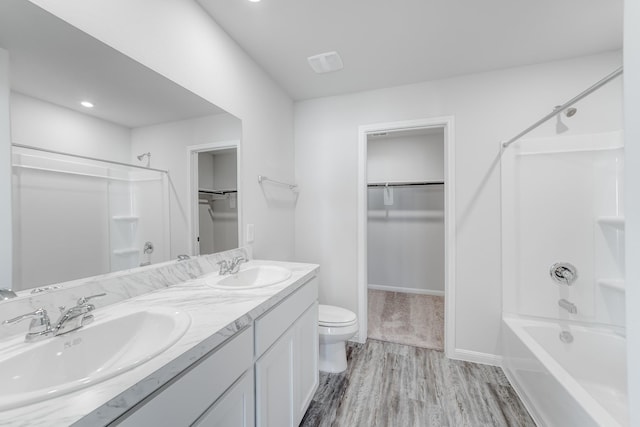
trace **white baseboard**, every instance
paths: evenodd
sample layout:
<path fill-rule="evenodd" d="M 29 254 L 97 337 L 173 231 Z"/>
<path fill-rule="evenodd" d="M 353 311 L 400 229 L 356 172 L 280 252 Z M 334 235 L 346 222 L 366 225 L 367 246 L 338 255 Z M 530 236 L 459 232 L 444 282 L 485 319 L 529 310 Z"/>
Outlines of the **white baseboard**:
<path fill-rule="evenodd" d="M 407 293 L 419 294 L 437 296 L 443 296 L 445 295 L 444 291 L 437 290 L 421 289 L 402 287 L 391 286 L 370 284 L 369 283 L 368 288 L 369 289 L 394 292 Z"/>
<path fill-rule="evenodd" d="M 457 349 L 452 350 L 454 351 L 447 351 L 446 355 L 448 358 L 470 362 L 489 365 L 493 366 L 502 367 L 502 356 L 498 355 L 467 350 Z"/>

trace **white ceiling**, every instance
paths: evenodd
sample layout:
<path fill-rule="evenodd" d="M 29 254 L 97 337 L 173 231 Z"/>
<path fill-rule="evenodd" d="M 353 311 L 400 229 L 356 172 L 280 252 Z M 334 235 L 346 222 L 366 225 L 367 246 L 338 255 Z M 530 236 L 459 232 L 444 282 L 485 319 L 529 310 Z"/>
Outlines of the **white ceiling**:
<path fill-rule="evenodd" d="M 12 90 L 131 128 L 225 112 L 200 97 L 111 48 L 25 0 L 0 0 L 0 46 L 9 50 L 11 84 Z M 85 99 L 92 101 L 96 106 L 89 110 L 79 105 L 80 101 Z"/>
<path fill-rule="evenodd" d="M 622 48 L 622 0 L 265 0 L 255 3 L 244 0 L 197 0 L 220 26 L 296 100 L 367 90 L 585 55 Z M 318 76 L 308 67 L 307 56 L 337 50 L 344 61 L 344 70 Z"/>

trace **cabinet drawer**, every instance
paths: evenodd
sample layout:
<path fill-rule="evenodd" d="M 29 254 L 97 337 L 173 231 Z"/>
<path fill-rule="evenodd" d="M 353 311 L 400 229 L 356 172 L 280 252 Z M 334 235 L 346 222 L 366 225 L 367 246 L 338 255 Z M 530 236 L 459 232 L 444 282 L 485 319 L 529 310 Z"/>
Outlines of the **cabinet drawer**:
<path fill-rule="evenodd" d="M 159 425 L 174 426 L 186 426 L 191 424 L 239 378 L 253 363 L 253 328 L 249 327 L 218 347 L 172 381 L 154 396 L 131 410 L 123 420 L 116 421 L 116 425 L 131 427 Z"/>
<path fill-rule="evenodd" d="M 260 357 L 294 322 L 298 318 L 305 312 L 307 308 L 317 300 L 318 292 L 318 278 L 314 277 L 288 297 L 259 318 L 255 321 L 256 335 L 255 344 L 256 358 Z"/>

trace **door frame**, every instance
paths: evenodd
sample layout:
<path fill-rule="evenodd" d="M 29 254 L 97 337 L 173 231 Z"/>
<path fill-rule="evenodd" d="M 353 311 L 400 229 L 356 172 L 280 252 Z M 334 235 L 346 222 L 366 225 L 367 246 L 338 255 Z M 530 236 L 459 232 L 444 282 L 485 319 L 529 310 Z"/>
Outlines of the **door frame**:
<path fill-rule="evenodd" d="M 199 210 L 198 205 L 199 201 L 198 192 L 198 154 L 208 152 L 219 151 L 229 149 L 236 149 L 237 163 L 237 187 L 238 195 L 237 199 L 238 221 L 238 245 L 241 246 L 243 235 L 242 197 L 241 162 L 241 147 L 240 140 L 223 141 L 187 146 L 187 169 L 188 181 L 187 194 L 189 195 L 188 210 L 188 226 L 189 234 L 188 239 L 191 255 L 195 256 L 199 255 L 199 243 L 196 237 L 199 233 Z"/>
<path fill-rule="evenodd" d="M 455 354 L 455 271 L 456 237 L 455 214 L 455 156 L 454 117 L 449 115 L 440 117 L 372 124 L 359 126 L 358 155 L 357 221 L 357 281 L 359 330 L 356 339 L 362 343 L 366 342 L 368 325 L 367 312 L 368 303 L 367 250 L 367 136 L 374 133 L 416 129 L 439 128 L 444 129 L 444 152 L 445 206 L 444 222 L 445 228 L 445 333 L 444 337 L 445 353 L 447 357 Z"/>

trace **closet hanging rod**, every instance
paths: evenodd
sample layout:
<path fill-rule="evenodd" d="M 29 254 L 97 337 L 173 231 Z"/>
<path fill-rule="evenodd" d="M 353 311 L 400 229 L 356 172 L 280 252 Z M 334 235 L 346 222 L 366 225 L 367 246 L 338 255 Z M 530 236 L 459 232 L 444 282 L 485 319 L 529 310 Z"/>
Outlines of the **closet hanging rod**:
<path fill-rule="evenodd" d="M 58 151 L 25 145 L 22 144 L 12 143 L 12 146 L 15 147 L 39 151 L 54 154 L 68 156 L 88 160 L 97 161 L 110 164 L 134 168 L 159 172 L 168 174 L 167 170 L 158 169 L 120 162 L 103 159 L 75 154 Z"/>
<path fill-rule="evenodd" d="M 519 139 L 555 116 L 561 113 L 574 104 L 589 95 L 615 78 L 623 74 L 623 67 L 621 66 L 608 75 L 603 78 L 568 101 L 556 108 L 550 113 L 549 113 L 507 141 L 501 144 L 505 148 L 517 141 Z"/>
<path fill-rule="evenodd" d="M 441 185 L 445 184 L 444 181 L 424 181 L 420 182 L 399 182 L 377 183 L 370 183 L 366 185 L 369 187 L 384 187 L 407 186 L 418 186 Z"/>
<path fill-rule="evenodd" d="M 298 184 L 292 184 L 284 182 L 271 179 L 263 175 L 258 175 L 258 183 L 262 184 L 265 181 L 274 183 L 275 184 L 286 186 L 291 190 L 296 190 L 298 186 L 296 185 Z"/>

